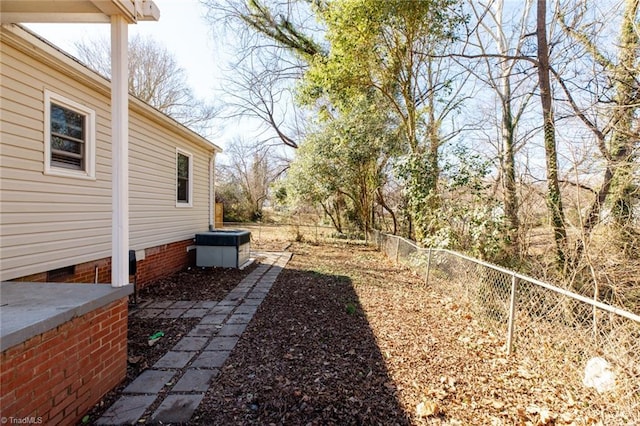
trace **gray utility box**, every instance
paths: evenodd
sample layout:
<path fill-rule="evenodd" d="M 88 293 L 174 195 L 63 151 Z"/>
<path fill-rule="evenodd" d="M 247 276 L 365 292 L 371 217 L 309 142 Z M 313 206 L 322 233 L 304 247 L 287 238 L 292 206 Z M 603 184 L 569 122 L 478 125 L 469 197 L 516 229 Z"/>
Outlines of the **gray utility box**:
<path fill-rule="evenodd" d="M 239 268 L 250 259 L 250 241 L 251 235 L 249 231 L 239 230 L 215 230 L 196 234 L 195 242 L 196 246 L 196 266 L 201 267 L 214 267 Z"/>

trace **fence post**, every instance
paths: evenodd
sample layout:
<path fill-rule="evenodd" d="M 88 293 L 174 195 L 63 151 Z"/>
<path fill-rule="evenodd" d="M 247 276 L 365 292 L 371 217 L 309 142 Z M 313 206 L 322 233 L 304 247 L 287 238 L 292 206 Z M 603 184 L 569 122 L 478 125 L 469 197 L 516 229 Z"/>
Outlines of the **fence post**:
<path fill-rule="evenodd" d="M 396 236 L 396 248 L 395 259 L 395 263 L 398 264 L 399 256 L 399 250 L 400 238 Z"/>
<path fill-rule="evenodd" d="M 514 273 L 512 276 L 512 280 L 510 302 L 508 323 L 507 340 L 507 355 L 511 354 L 513 346 L 513 336 L 515 325 L 516 308 L 517 296 L 517 291 L 518 279 Z"/>
<path fill-rule="evenodd" d="M 426 272 L 425 281 L 425 285 L 428 286 L 429 282 L 430 269 L 431 265 L 432 253 L 432 249 L 433 248 L 429 247 L 428 252 L 428 258 Z"/>

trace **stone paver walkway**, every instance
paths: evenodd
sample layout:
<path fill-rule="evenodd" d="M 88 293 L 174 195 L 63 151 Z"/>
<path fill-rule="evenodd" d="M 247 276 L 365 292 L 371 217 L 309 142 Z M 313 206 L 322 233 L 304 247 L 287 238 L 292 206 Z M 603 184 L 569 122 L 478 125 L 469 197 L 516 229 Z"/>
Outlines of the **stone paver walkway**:
<path fill-rule="evenodd" d="M 224 363 L 278 276 L 291 257 L 291 253 L 261 253 L 265 258 L 258 267 L 246 277 L 221 301 L 173 301 L 151 303 L 134 314 L 146 318 L 201 318 L 200 322 L 181 340 L 149 369 L 145 371 L 124 389 L 120 398 L 96 421 L 97 425 L 112 425 L 135 424 L 159 397 L 164 398 L 151 417 L 151 423 L 175 423 L 188 422 L 209 388 L 213 383 Z"/>

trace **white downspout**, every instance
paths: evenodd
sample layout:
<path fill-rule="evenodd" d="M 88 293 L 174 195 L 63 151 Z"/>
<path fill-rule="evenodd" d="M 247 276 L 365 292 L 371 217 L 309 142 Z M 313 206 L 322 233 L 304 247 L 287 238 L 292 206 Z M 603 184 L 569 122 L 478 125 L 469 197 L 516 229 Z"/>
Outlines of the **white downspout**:
<path fill-rule="evenodd" d="M 112 150 L 112 287 L 121 287 L 129 284 L 128 258 L 129 240 L 129 210 L 128 187 L 129 180 L 128 157 L 128 25 L 124 17 L 120 15 L 112 15 L 111 20 L 111 92 Z"/>
<path fill-rule="evenodd" d="M 214 178 L 215 160 L 216 153 L 214 149 L 211 155 L 209 165 L 209 231 L 215 230 L 215 176 Z"/>

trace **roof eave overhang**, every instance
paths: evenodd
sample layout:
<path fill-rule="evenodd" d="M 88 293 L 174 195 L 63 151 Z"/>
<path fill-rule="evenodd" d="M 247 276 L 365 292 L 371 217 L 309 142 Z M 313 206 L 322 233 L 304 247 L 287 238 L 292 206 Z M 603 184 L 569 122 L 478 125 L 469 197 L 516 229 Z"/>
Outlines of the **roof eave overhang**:
<path fill-rule="evenodd" d="M 28 1 L 20 0 L 0 0 L 0 23 L 110 23 L 111 16 L 118 15 L 123 16 L 128 23 L 135 23 L 139 21 L 157 21 L 161 15 L 159 9 L 152 0 L 32 0 Z"/>

